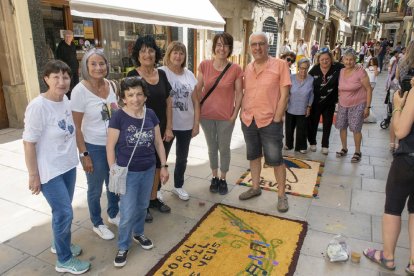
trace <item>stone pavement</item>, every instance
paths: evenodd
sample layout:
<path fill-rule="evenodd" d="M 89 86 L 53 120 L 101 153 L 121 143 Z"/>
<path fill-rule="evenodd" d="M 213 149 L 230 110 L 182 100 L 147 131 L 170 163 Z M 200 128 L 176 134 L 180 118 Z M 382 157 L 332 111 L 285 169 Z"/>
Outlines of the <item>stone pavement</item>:
<path fill-rule="evenodd" d="M 208 162 L 207 147 L 202 133 L 192 141 L 184 188 L 192 195 L 189 201 L 183 202 L 170 192 L 173 186 L 171 180 L 163 188 L 164 201 L 173 208 L 171 214 L 162 214 L 153 210 L 154 222 L 145 226 L 145 233 L 153 240 L 155 247 L 147 252 L 133 244 L 127 264 L 123 269 L 115 269 L 112 264 L 117 250 L 116 240 L 104 241 L 93 232 L 88 213 L 86 195 L 86 180 L 82 170 L 78 168 L 78 178 L 74 197 L 73 242 L 81 245 L 84 251 L 80 258 L 91 261 L 92 265 L 89 275 L 143 275 L 189 231 L 213 204 L 219 202 L 280 216 L 303 220 L 309 222 L 309 229 L 301 253 L 295 275 L 391 275 L 362 256 L 360 264 L 354 264 L 349 261 L 344 263 L 330 263 L 324 256 L 327 244 L 335 234 L 344 234 L 347 238 L 347 243 L 351 250 L 360 252 L 368 246 L 381 247 L 381 218 L 385 197 L 384 191 L 386 180 L 392 157 L 388 150 L 388 130 L 380 130 L 379 123 L 385 115 L 385 107 L 383 103 L 385 96 L 384 86 L 386 77 L 385 71 L 380 77 L 374 93 L 373 109 L 380 121 L 376 124 L 365 124 L 363 130 L 362 161 L 358 164 L 351 164 L 350 159 L 354 150 L 352 137 L 349 133 L 349 155 L 341 160 L 335 157 L 335 152 L 341 148 L 337 129 L 332 130 L 330 152 L 328 156 L 321 155 L 320 151 L 306 155 L 309 159 L 325 161 L 325 169 L 320 186 L 318 198 L 312 199 L 294 196 L 289 196 L 290 210 L 282 215 L 276 209 L 276 196 L 274 192 L 264 191 L 262 196 L 243 202 L 238 200 L 238 195 L 247 188 L 234 185 L 239 176 L 249 167 L 245 155 L 244 141 L 239 122 L 237 122 L 232 139 L 232 158 L 230 171 L 228 175 L 229 193 L 224 196 L 208 192 L 211 175 Z M 42 195 L 32 196 L 27 187 L 27 173 L 25 165 L 20 129 L 0 129 L 0 211 L 0 274 L 9 275 L 57 275 L 54 269 L 55 257 L 50 251 L 51 229 L 51 214 L 49 206 Z M 404 275 L 404 269 L 409 259 L 407 220 L 407 214 L 404 210 L 402 230 L 396 254 L 397 275 Z M 173 173 L 175 158 L 174 149 L 169 157 L 170 173 Z M 111 225 L 111 230 L 116 231 L 115 227 Z"/>

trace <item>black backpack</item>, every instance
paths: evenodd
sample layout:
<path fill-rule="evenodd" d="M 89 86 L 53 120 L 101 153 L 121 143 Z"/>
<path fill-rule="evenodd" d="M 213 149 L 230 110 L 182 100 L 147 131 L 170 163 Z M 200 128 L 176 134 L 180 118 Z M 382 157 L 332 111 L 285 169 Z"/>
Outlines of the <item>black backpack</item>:
<path fill-rule="evenodd" d="M 403 92 L 408 91 L 410 91 L 411 87 L 411 80 L 414 76 L 414 67 L 413 67 L 409 69 L 406 75 L 402 78 L 400 83 L 401 89 Z"/>

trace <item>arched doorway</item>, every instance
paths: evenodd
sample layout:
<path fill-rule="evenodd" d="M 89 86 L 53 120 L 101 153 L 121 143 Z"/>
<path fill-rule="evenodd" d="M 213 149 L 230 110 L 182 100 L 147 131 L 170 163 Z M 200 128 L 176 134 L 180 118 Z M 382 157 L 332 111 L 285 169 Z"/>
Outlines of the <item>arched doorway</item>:
<path fill-rule="evenodd" d="M 268 37 L 269 43 L 269 55 L 273 57 L 276 57 L 277 46 L 278 36 L 278 26 L 276 20 L 272 17 L 268 17 L 264 22 L 262 31 L 266 33 Z"/>

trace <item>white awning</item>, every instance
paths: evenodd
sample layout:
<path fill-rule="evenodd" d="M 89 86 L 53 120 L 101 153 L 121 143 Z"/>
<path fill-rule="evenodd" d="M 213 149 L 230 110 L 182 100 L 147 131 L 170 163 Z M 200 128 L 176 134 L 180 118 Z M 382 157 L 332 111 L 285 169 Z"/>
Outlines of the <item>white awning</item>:
<path fill-rule="evenodd" d="M 339 27 L 338 31 L 341 32 L 348 34 L 352 34 L 351 26 L 350 23 L 346 22 L 342 20 L 339 20 Z"/>
<path fill-rule="evenodd" d="M 71 14 L 75 16 L 104 19 L 151 24 L 181 27 L 186 27 L 200 29 L 223 30 L 225 22 L 218 12 L 214 7 L 209 0 L 70 0 Z"/>

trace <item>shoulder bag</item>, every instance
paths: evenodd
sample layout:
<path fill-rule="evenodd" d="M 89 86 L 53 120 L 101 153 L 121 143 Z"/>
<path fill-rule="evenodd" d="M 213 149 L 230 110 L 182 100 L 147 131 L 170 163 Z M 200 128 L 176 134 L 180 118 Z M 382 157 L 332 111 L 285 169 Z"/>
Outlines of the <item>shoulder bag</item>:
<path fill-rule="evenodd" d="M 216 87 L 224 75 L 226 71 L 227 71 L 232 64 L 233 63 L 229 62 L 219 76 L 216 80 L 214 84 L 203 98 L 200 102 L 200 106 L 204 103 L 207 98 L 209 97 Z"/>
<path fill-rule="evenodd" d="M 143 119 L 136 143 L 135 144 L 133 151 L 129 159 L 128 163 L 126 167 L 119 166 L 116 162 L 111 166 L 109 174 L 109 183 L 108 187 L 109 191 L 119 195 L 124 195 L 126 191 L 126 181 L 128 170 L 128 168 L 134 154 L 140 139 L 145 121 L 146 115 L 146 108 L 144 104 L 144 114 Z"/>

